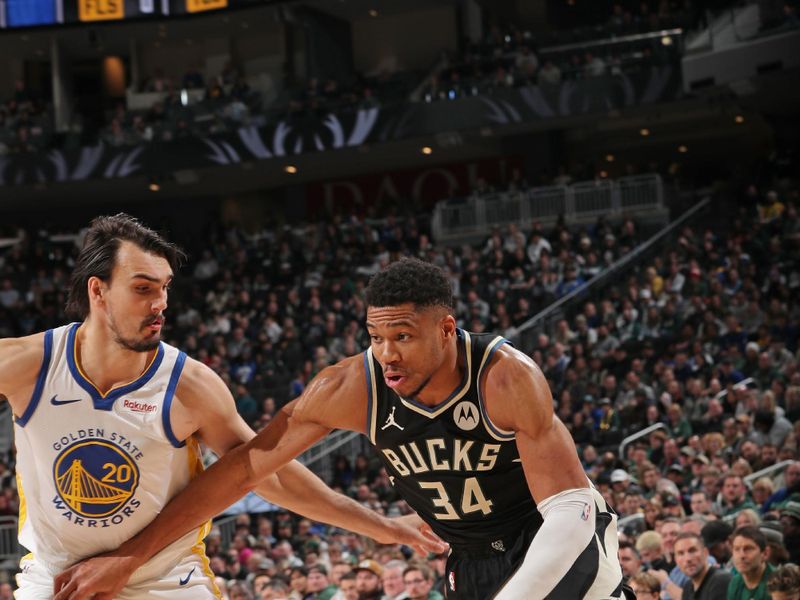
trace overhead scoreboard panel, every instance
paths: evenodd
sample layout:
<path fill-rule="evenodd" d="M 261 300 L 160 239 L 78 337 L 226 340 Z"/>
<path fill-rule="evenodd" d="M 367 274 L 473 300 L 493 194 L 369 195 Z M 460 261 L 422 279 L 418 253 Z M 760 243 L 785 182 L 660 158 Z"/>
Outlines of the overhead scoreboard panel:
<path fill-rule="evenodd" d="M 172 15 L 189 15 L 235 7 L 255 6 L 259 4 L 259 0 L 0 0 L 0 27 L 4 29 L 115 21 L 130 19 L 166 17 Z"/>

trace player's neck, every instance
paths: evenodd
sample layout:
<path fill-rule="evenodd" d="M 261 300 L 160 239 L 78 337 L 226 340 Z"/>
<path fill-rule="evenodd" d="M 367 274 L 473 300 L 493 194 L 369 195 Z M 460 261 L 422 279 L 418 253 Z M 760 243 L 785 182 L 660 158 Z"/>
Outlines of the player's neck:
<path fill-rule="evenodd" d="M 137 352 L 125 348 L 115 341 L 111 332 L 99 323 L 88 320 L 79 327 L 76 336 L 76 358 L 78 365 L 83 373 L 102 393 L 106 393 L 112 388 L 136 380 L 145 370 L 152 360 L 155 350 L 148 352 Z"/>

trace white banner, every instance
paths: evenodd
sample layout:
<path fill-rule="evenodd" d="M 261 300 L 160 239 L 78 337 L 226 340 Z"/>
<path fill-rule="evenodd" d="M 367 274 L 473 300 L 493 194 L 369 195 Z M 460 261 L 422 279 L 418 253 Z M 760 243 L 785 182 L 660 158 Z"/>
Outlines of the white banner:
<path fill-rule="evenodd" d="M 139 5 L 140 3 L 140 11 L 143 13 L 154 13 L 154 0 L 140 0 Z"/>

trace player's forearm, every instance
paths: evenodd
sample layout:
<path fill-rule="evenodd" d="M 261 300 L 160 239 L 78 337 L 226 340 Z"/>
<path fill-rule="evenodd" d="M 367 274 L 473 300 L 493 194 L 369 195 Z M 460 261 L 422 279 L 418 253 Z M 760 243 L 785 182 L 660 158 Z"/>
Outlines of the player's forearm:
<path fill-rule="evenodd" d="M 198 527 L 216 515 L 254 488 L 255 479 L 250 462 L 249 445 L 242 445 L 228 453 L 223 458 L 190 482 L 188 486 L 170 501 L 152 523 L 121 546 L 117 554 L 128 556 L 137 566 L 143 564 L 166 546 Z"/>
<path fill-rule="evenodd" d="M 388 543 L 393 541 L 393 521 L 387 518 L 344 495 L 333 491 L 319 478 L 297 461 L 292 461 L 271 477 L 256 488 L 256 492 L 272 502 L 311 519 L 346 529 L 372 538 L 379 542 Z"/>
<path fill-rule="evenodd" d="M 540 502 L 538 507 L 543 517 L 543 523 L 530 545 L 521 566 L 495 597 L 499 600 L 536 600 L 546 598 L 566 575 L 572 566 L 591 541 L 595 531 L 595 504 L 589 487 L 563 491 Z"/>

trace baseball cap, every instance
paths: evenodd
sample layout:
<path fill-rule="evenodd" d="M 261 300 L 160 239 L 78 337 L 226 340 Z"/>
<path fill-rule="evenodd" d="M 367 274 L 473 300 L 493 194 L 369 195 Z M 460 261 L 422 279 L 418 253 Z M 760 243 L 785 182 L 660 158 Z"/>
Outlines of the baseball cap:
<path fill-rule="evenodd" d="M 367 570 L 379 577 L 382 575 L 382 568 L 377 561 L 370 559 L 360 561 L 353 571 Z"/>
<path fill-rule="evenodd" d="M 706 546 L 709 548 L 719 543 L 727 541 L 733 532 L 733 527 L 724 521 L 716 520 L 708 523 L 701 529 L 701 535 Z"/>
<path fill-rule="evenodd" d="M 779 521 L 763 521 L 759 526 L 760 531 L 764 534 L 768 542 L 780 544 L 784 544 L 783 527 Z"/>
<path fill-rule="evenodd" d="M 630 478 L 628 473 L 622 469 L 616 469 L 610 474 L 610 479 L 611 483 L 623 482 L 628 480 Z"/>
<path fill-rule="evenodd" d="M 673 463 L 668 467 L 668 471 L 676 472 L 682 474 L 684 473 L 684 469 L 681 465 L 677 463 Z"/>
<path fill-rule="evenodd" d="M 781 516 L 786 515 L 790 516 L 800 521 L 800 502 L 794 501 L 788 501 L 785 505 L 780 512 Z"/>
<path fill-rule="evenodd" d="M 669 506 L 671 507 L 675 506 L 679 506 L 681 503 L 679 499 L 675 496 L 670 494 L 666 495 L 662 498 L 662 503 L 665 507 Z"/>
<path fill-rule="evenodd" d="M 708 457 L 704 454 L 698 454 L 691 460 L 694 462 L 699 462 L 705 465 L 709 465 L 710 461 Z"/>
<path fill-rule="evenodd" d="M 696 451 L 691 447 L 687 445 L 686 446 L 682 446 L 680 450 L 680 453 L 691 458 L 695 458 L 697 455 Z"/>

